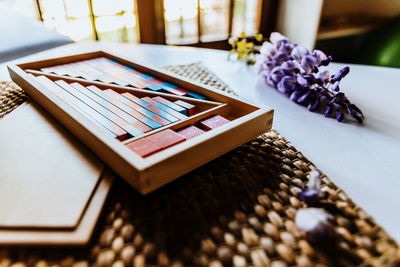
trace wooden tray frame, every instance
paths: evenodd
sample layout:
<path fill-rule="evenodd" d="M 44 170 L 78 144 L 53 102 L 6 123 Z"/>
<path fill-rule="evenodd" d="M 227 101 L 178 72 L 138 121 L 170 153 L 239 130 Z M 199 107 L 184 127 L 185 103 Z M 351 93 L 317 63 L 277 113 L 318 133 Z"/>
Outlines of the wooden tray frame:
<path fill-rule="evenodd" d="M 159 69 L 127 60 L 113 52 L 113 54 L 102 51 L 96 51 L 82 54 L 8 66 L 11 78 L 20 86 L 36 101 L 49 112 L 116 172 L 141 193 L 146 194 L 225 153 L 272 128 L 273 110 L 267 107 L 259 107 L 233 97 L 225 93 Z M 36 79 L 37 75 L 42 75 L 52 80 L 64 80 L 71 83 L 78 82 L 84 85 L 94 85 L 102 89 L 110 88 L 119 92 L 132 92 L 136 94 L 158 95 L 171 100 L 179 99 L 199 105 L 215 105 L 213 108 L 190 117 L 186 120 L 171 124 L 150 132 L 150 134 L 167 128 L 176 129 L 196 122 L 209 116 L 218 114 L 233 120 L 229 123 L 207 132 L 199 136 L 164 150 L 146 158 L 142 158 L 127 148 L 125 144 L 145 136 L 144 135 L 121 142 L 111 137 L 100 127 L 64 100 L 56 95 L 49 86 L 45 86 Z M 89 59 L 98 57 L 104 57 L 114 60 L 165 81 L 175 84 L 184 89 L 207 96 L 212 101 L 204 100 L 197 100 L 189 97 L 177 96 L 165 93 L 156 93 L 149 90 L 116 85 L 70 77 L 44 73 L 39 70 L 42 68 Z"/>

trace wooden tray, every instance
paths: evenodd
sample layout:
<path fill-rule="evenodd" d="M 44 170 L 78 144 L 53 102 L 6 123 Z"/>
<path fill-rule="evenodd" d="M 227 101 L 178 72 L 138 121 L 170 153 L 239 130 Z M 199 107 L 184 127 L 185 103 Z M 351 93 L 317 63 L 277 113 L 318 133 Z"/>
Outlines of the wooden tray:
<path fill-rule="evenodd" d="M 93 151 L 115 171 L 141 193 L 146 194 L 240 145 L 272 128 L 273 110 L 267 107 L 256 106 L 235 98 L 222 92 L 218 92 L 210 87 L 197 83 L 158 69 L 127 60 L 120 56 L 102 51 L 88 53 L 22 64 L 8 66 L 11 78 L 20 86 L 36 101 L 41 105 Z M 44 85 L 40 80 L 42 75 L 53 81 L 60 80 L 70 83 L 77 82 L 85 86 L 94 85 L 102 90 L 111 89 L 119 93 L 130 92 L 140 97 L 145 96 L 160 96 L 171 101 L 180 100 L 196 105 L 199 109 L 198 113 L 186 119 L 160 128 L 140 136 L 121 141 L 114 138 L 107 133 L 102 128 L 76 109 L 63 97 L 57 94 L 51 84 Z M 102 57 L 113 60 L 142 72 L 153 76 L 166 82 L 173 83 L 186 90 L 207 96 L 207 100 L 201 100 L 183 96 L 178 96 L 164 93 L 95 81 L 48 73 L 41 71 L 42 68 Z M 144 158 L 131 151 L 126 145 L 134 141 L 166 129 L 176 130 L 189 125 L 193 125 L 213 115 L 220 115 L 230 120 L 230 122 L 203 134 Z"/>

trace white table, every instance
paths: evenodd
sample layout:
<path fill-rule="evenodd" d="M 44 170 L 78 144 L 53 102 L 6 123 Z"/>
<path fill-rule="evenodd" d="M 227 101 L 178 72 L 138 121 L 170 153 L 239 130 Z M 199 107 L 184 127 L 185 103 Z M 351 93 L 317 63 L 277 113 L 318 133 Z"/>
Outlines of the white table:
<path fill-rule="evenodd" d="M 266 85 L 256 77 L 251 68 L 240 62 L 227 62 L 227 52 L 222 51 L 194 48 L 158 46 L 159 45 L 136 45 L 101 43 L 83 43 L 69 45 L 39 53 L 16 61 L 19 62 L 55 56 L 60 56 L 99 49 L 117 49 L 133 59 L 157 65 L 185 64 L 200 61 L 223 80 L 243 98 L 254 103 L 270 106 L 275 109 L 274 127 L 339 186 L 358 204 L 362 207 L 400 243 L 400 227 L 398 227 L 400 219 L 400 177 L 399 173 L 400 159 L 400 87 L 398 83 L 400 75 L 400 69 L 355 65 L 350 66 L 350 74 L 343 80 L 341 88 L 347 95 L 364 113 L 366 118 L 363 126 L 341 123 L 333 119 L 328 119 L 319 114 L 311 113 L 304 107 L 294 104 L 283 95 Z M 10 80 L 5 63 L 0 68 L 0 80 Z M 344 66 L 344 64 L 334 63 L 328 68 L 333 72 Z"/>

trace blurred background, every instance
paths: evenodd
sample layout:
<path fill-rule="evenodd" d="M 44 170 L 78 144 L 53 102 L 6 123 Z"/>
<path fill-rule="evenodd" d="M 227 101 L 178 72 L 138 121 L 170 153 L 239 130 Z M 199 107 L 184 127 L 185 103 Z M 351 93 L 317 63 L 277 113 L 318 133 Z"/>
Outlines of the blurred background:
<path fill-rule="evenodd" d="M 286 35 L 293 41 L 303 45 L 310 49 L 318 48 L 334 56 L 335 61 L 400 67 L 400 0 L 223 0 L 73 0 L 0 0 L 5 5 L 26 17 L 42 22 L 45 26 L 68 37 L 77 42 L 89 40 L 120 42 L 132 42 L 177 45 L 186 45 L 229 50 L 228 38 L 244 32 L 248 37 L 260 32 L 268 38 L 270 31 L 279 31 Z"/>

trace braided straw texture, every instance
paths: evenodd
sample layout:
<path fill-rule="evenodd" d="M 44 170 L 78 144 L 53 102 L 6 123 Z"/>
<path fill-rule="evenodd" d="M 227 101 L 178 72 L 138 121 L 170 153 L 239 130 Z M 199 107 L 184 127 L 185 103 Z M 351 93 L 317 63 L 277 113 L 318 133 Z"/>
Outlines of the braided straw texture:
<path fill-rule="evenodd" d="M 322 173 L 322 187 L 328 194 L 328 198 L 321 204 L 335 216 L 335 226 L 336 238 L 334 242 L 313 247 L 305 239 L 303 234 L 296 229 L 294 219 L 297 210 L 306 206 L 296 197 L 303 183 L 307 181 L 307 175 L 312 168 L 318 169 L 283 137 L 277 131 L 272 130 L 146 196 L 141 196 L 120 178 L 116 181 L 91 241 L 85 248 L 40 248 L 17 247 L 0 249 L 0 266 L 44 266 L 111 266 L 115 267 L 132 266 L 272 266 L 400 266 L 400 251 L 397 245 L 380 226 Z M 228 87 L 199 63 L 166 67 L 166 69 L 226 91 Z M 0 114 L 4 115 L 28 97 L 12 83 L 2 83 Z"/>

